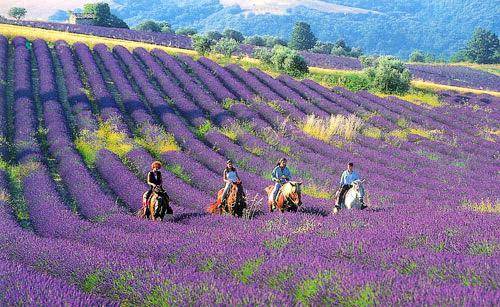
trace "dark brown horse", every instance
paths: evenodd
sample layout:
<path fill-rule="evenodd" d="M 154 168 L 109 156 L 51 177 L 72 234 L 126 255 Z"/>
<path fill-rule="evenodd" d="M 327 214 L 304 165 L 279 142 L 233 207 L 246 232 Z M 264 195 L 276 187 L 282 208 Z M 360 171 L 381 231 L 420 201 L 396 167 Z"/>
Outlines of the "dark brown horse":
<path fill-rule="evenodd" d="M 224 189 L 219 190 L 217 194 L 217 198 L 215 202 L 209 205 L 206 212 L 213 214 L 229 214 L 240 217 L 243 215 L 243 211 L 246 207 L 246 196 L 244 192 L 243 188 L 241 184 L 233 183 L 231 187 L 226 200 L 225 205 L 222 205 L 222 198 Z"/>
<path fill-rule="evenodd" d="M 166 214 L 173 214 L 173 211 L 169 204 L 169 197 L 166 193 L 161 186 L 156 186 L 153 190 L 149 203 L 145 203 L 148 201 L 145 198 L 146 193 L 144 193 L 143 198 L 143 202 L 145 205 L 136 213 L 140 217 L 154 220 L 158 219 L 162 222 Z"/>
<path fill-rule="evenodd" d="M 299 209 L 297 208 L 302 205 L 301 196 L 301 190 L 302 182 L 295 182 L 291 181 L 282 185 L 278 194 L 276 202 L 276 208 L 281 212 L 287 211 L 291 212 L 295 212 Z M 265 190 L 268 196 L 268 200 L 269 212 L 273 212 L 273 206 L 272 193 L 274 186 L 270 185 Z"/>

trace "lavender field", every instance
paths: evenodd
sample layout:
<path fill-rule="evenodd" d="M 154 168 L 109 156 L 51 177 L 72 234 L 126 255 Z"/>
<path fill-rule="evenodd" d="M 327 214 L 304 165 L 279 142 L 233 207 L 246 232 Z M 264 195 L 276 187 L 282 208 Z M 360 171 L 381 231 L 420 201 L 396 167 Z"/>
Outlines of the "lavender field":
<path fill-rule="evenodd" d="M 79 42 L 71 46 L 61 40 L 50 46 L 40 39 L 29 43 L 21 36 L 9 41 L 0 37 L 0 305 L 151 305 L 340 305 L 347 306 L 410 305 L 495 306 L 500 300 L 499 140 L 500 98 L 442 93 L 443 106 L 431 109 L 392 97 L 382 99 L 367 92 L 353 93 L 341 88 L 328 89 L 310 80 L 298 81 L 286 75 L 273 78 L 254 67 L 247 71 L 235 65 L 221 66 L 206 58 L 174 57 L 159 50 L 112 48 L 97 44 L 93 49 Z M 284 155 L 296 180 L 303 181 L 303 204 L 298 213 L 267 213 L 264 188 L 271 183 L 270 174 L 277 160 Z M 228 158 L 235 160 L 247 194 L 248 208 L 243 218 L 210 215 L 205 211 L 222 185 L 222 171 Z M 146 187 L 145 176 L 153 159 L 162 160 L 164 187 L 171 198 L 174 215 L 165 222 L 145 221 L 134 216 Z M 332 216 L 332 196 L 347 162 L 352 160 L 365 181 L 367 210 L 346 210 Z M 305 131 L 303 123 L 310 113 L 324 119 L 332 115 L 355 116 L 363 122 L 353 139 L 338 136 L 326 142 Z"/>

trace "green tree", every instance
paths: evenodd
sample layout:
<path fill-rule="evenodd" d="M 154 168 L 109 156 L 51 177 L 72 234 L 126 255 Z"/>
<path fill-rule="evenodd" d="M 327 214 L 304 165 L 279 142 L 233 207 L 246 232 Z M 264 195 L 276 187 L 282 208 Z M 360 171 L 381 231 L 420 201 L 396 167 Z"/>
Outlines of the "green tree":
<path fill-rule="evenodd" d="M 486 30 L 478 27 L 475 31 L 471 39 L 468 43 L 464 51 L 465 56 L 471 60 L 476 63 L 485 64 L 492 64 L 499 63 L 498 55 L 500 52 L 500 44 L 499 39 L 496 34 L 491 31 Z"/>
<path fill-rule="evenodd" d="M 273 49 L 271 58 L 271 62 L 273 66 L 276 70 L 284 72 L 289 74 L 293 76 L 299 76 L 304 74 L 308 72 L 308 67 L 306 62 L 302 56 L 296 51 L 284 46 L 276 45 Z"/>
<path fill-rule="evenodd" d="M 17 20 L 24 18 L 27 13 L 27 12 L 26 8 L 20 7 L 13 7 L 9 9 L 8 15 L 13 18 L 14 18 Z"/>
<path fill-rule="evenodd" d="M 232 54 L 240 50 L 239 43 L 235 40 L 231 38 L 227 38 L 225 37 L 221 39 L 212 47 L 213 51 L 217 53 L 221 54 L 227 57 L 231 57 Z"/>
<path fill-rule="evenodd" d="M 175 33 L 179 35 L 193 36 L 193 35 L 197 34 L 197 30 L 193 28 L 181 28 L 175 31 Z"/>
<path fill-rule="evenodd" d="M 244 38 L 243 34 L 241 32 L 231 29 L 225 29 L 223 33 L 224 38 L 233 39 L 239 43 L 243 42 Z"/>
<path fill-rule="evenodd" d="M 156 22 L 152 20 L 147 20 L 142 22 L 134 28 L 136 29 L 136 30 L 152 32 L 161 32 L 161 28 L 159 24 Z"/>
<path fill-rule="evenodd" d="M 210 31 L 206 33 L 206 37 L 212 41 L 214 42 L 219 41 L 222 37 L 223 39 L 223 35 L 217 31 Z"/>
<path fill-rule="evenodd" d="M 254 53 L 253 51 L 253 56 L 257 59 L 261 60 L 261 61 L 266 64 L 270 64 L 272 63 L 272 59 L 271 61 L 273 55 L 272 51 L 266 48 L 258 47 L 260 48 L 255 48 Z"/>
<path fill-rule="evenodd" d="M 210 52 L 212 46 L 214 42 L 214 41 L 209 38 L 205 35 L 198 35 L 198 34 L 193 36 L 193 44 L 194 50 L 198 52 L 199 54 L 204 55 Z"/>
<path fill-rule="evenodd" d="M 316 53 L 326 54 L 330 54 L 332 51 L 333 46 L 334 48 L 334 44 L 329 42 L 318 42 L 320 41 L 316 42 L 314 46 L 310 51 Z"/>
<path fill-rule="evenodd" d="M 97 26 L 108 27 L 124 28 L 128 28 L 128 25 L 122 20 L 114 15 L 112 15 L 108 4 L 101 2 L 96 3 L 90 3 L 84 4 L 83 9 L 83 14 L 93 14 L 95 17 L 93 24 Z"/>
<path fill-rule="evenodd" d="M 373 88 L 383 93 L 387 93 L 404 94 L 410 89 L 411 74 L 402 61 L 392 56 L 384 56 L 377 58 L 375 66 L 367 68 L 367 74 Z"/>
<path fill-rule="evenodd" d="M 313 48 L 317 40 L 311 29 L 310 25 L 304 22 L 297 22 L 295 25 L 290 38 L 289 47 L 296 50 L 307 50 Z"/>
<path fill-rule="evenodd" d="M 273 48 L 271 47 L 273 47 L 277 45 L 287 46 L 287 42 L 283 39 L 275 36 L 265 35 L 264 34 L 263 38 L 265 42 L 265 46 Z"/>
<path fill-rule="evenodd" d="M 412 62 L 421 62 L 419 63 L 425 62 L 425 57 L 424 53 L 420 50 L 413 50 L 409 57 L 409 61 Z"/>
<path fill-rule="evenodd" d="M 158 22 L 158 24 L 160 28 L 160 32 L 165 33 L 174 33 L 174 31 L 173 31 L 170 23 L 163 21 L 162 22 Z"/>
<path fill-rule="evenodd" d="M 254 36 L 247 37 L 244 39 L 244 43 L 256 46 L 265 46 L 266 44 L 266 43 L 263 37 L 258 35 L 254 35 Z"/>

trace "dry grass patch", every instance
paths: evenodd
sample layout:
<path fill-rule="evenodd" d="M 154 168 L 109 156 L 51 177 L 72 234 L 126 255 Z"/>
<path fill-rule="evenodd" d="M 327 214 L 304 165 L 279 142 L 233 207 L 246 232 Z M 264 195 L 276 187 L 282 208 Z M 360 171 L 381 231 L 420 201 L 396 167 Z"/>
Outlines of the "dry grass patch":
<path fill-rule="evenodd" d="M 357 136 L 363 125 L 363 120 L 352 114 L 346 117 L 342 115 L 330 116 L 330 118 L 326 119 L 319 118 L 314 115 L 309 115 L 302 124 L 301 127 L 303 131 L 313 137 L 329 143 L 333 142 L 333 137 L 338 136 L 343 138 L 348 141 L 353 141 Z"/>

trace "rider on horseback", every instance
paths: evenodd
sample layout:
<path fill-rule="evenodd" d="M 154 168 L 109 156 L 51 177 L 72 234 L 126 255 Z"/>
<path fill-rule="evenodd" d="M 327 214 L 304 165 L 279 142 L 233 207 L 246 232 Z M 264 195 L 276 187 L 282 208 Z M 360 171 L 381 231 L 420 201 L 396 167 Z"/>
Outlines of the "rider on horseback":
<path fill-rule="evenodd" d="M 223 180 L 225 183 L 224 191 L 223 192 L 221 203 L 221 207 L 225 206 L 225 203 L 227 199 L 227 197 L 231 188 L 232 184 L 241 184 L 241 179 L 240 179 L 236 169 L 233 164 L 232 160 L 227 160 L 225 170 L 224 168 L 223 175 Z"/>
<path fill-rule="evenodd" d="M 356 180 L 360 179 L 360 175 L 355 171 L 353 169 L 353 162 L 349 162 L 347 166 L 347 169 L 343 172 L 341 176 L 339 189 L 340 191 L 337 209 L 340 209 L 341 205 L 343 204 L 345 200 L 345 196 L 348 190 L 352 187 L 352 183 Z M 362 209 L 366 208 L 365 204 L 361 209 Z"/>
<path fill-rule="evenodd" d="M 287 158 L 281 158 L 272 172 L 272 181 L 276 183 L 275 184 L 272 192 L 273 208 L 275 207 L 276 203 L 276 199 L 280 190 L 281 186 L 292 179 L 292 176 L 290 170 L 286 167 L 287 162 Z"/>
<path fill-rule="evenodd" d="M 148 172 L 147 177 L 147 184 L 148 184 L 150 188 L 146 194 L 145 200 L 146 200 L 145 204 L 148 204 L 153 191 L 156 186 L 160 186 L 163 192 L 163 188 L 161 187 L 162 183 L 162 175 L 160 171 L 158 170 L 162 168 L 161 162 L 157 161 L 154 161 L 151 165 L 151 167 L 152 171 Z"/>

